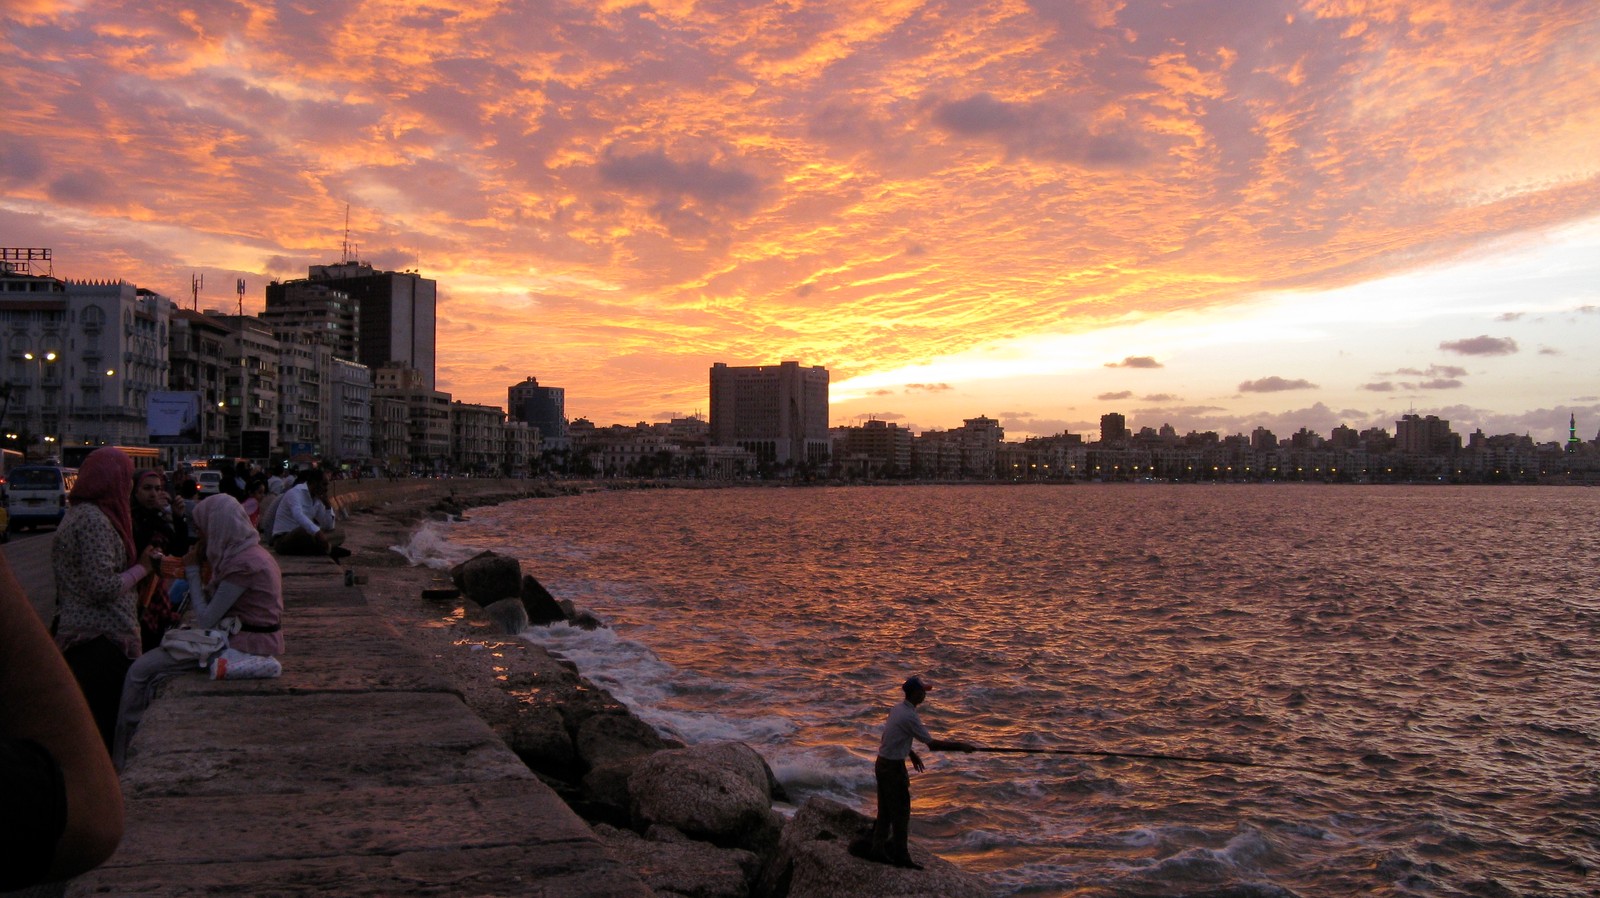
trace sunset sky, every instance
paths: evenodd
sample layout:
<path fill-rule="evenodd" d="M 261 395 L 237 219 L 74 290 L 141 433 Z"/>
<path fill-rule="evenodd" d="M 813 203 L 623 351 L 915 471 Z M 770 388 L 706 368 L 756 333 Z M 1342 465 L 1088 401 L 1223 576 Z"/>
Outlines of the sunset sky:
<path fill-rule="evenodd" d="M 415 269 L 440 283 L 439 383 L 458 399 L 504 406 L 507 387 L 531 375 L 567 390 L 567 414 L 610 425 L 706 411 L 709 367 L 798 361 L 831 369 L 834 424 L 880 417 L 921 431 L 996 417 L 1011 438 L 1071 431 L 1095 437 L 1102 412 L 1124 412 L 1131 425 L 1234 432 L 1386 426 L 1408 411 L 1450 418 L 1454 429 L 1565 439 L 1569 412 L 1586 440 L 1600 432 L 1600 7 L 1594 0 L 1167 0 L 910 0 L 582 2 L 231 0 L 193 4 L 0 0 L 4 123 L 0 130 L 0 245 L 52 247 L 57 277 L 126 280 L 188 303 L 191 275 L 204 274 L 201 308 L 233 307 L 235 279 L 247 280 L 246 311 L 260 310 L 266 284 L 340 259 L 347 211 L 355 256 L 384 269 Z"/>

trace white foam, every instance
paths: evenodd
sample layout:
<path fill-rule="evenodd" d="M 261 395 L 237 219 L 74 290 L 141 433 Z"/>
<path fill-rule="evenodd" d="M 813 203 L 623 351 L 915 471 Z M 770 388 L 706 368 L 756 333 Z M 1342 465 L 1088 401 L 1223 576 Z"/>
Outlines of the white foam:
<path fill-rule="evenodd" d="M 404 546 L 391 546 L 390 550 L 398 553 L 413 565 L 425 566 L 434 569 L 448 569 L 478 554 L 479 550 L 451 543 L 448 539 L 448 523 L 431 521 L 425 523 L 413 533 L 409 541 Z"/>

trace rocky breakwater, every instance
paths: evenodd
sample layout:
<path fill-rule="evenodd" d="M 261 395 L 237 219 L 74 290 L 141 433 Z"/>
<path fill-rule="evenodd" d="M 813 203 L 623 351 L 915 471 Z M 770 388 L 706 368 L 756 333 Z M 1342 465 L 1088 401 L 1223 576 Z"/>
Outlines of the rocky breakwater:
<path fill-rule="evenodd" d="M 408 629 L 454 677 L 469 704 L 533 772 L 579 813 L 624 865 L 633 867 L 658 895 L 703 898 L 847 898 L 854 896 L 979 896 L 992 894 L 987 883 L 920 849 L 914 849 L 925 870 L 909 870 L 863 860 L 849 854 L 849 844 L 869 831 L 872 820 L 835 802 L 810 799 L 787 821 L 773 807 L 789 800 L 767 764 L 753 748 L 740 742 L 687 745 L 662 735 L 588 680 L 567 660 L 514 636 L 526 627 L 560 624 L 590 628 L 604 626 L 595 616 L 554 597 L 514 559 L 487 551 L 452 568 L 449 582 L 424 590 L 435 611 Z"/>

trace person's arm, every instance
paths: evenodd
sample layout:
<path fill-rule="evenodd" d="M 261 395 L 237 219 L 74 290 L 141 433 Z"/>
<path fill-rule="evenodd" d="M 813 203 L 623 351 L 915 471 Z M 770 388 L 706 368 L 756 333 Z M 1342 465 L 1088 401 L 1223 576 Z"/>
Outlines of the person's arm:
<path fill-rule="evenodd" d="M 90 870 L 110 857 L 122 838 L 124 813 L 119 781 L 79 686 L 4 559 L 0 555 L 0 731 L 8 738 L 31 740 L 44 748 L 61 768 L 66 794 L 66 829 L 57 843 L 46 882 L 65 879 Z"/>
<path fill-rule="evenodd" d="M 208 597 L 203 589 L 195 597 L 196 606 L 195 623 L 199 628 L 210 629 L 217 627 L 222 618 L 226 616 L 234 604 L 244 591 L 244 587 L 236 582 L 224 580 L 214 588 Z"/>
<path fill-rule="evenodd" d="M 316 535 L 321 529 L 312 516 L 313 512 L 314 502 L 305 491 L 291 491 L 285 495 L 285 500 L 288 504 L 288 511 L 292 519 L 294 526 L 302 528 L 309 534 Z"/>

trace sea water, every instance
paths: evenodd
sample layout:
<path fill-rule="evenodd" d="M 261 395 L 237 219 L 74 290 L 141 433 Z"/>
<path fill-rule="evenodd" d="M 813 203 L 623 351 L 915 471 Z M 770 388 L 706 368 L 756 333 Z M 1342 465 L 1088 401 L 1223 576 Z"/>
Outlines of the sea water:
<path fill-rule="evenodd" d="M 443 565 L 487 548 L 515 556 L 555 594 L 601 615 L 609 629 L 533 628 L 525 636 L 563 655 L 659 729 L 688 742 L 738 738 L 761 751 L 796 802 L 822 795 L 873 813 L 872 765 L 881 725 L 904 677 L 919 673 L 933 684 L 921 716 L 935 735 L 997 746 L 1206 757 L 1205 763 L 1057 754 L 925 753 L 927 772 L 912 775 L 914 840 L 1012 894 L 1041 896 L 1184 895 L 1593 895 L 1600 892 L 1600 490 L 1571 487 L 1231 486 L 1132 484 L 1052 486 L 937 486 L 633 491 L 529 501 L 472 511 L 465 523 L 429 526 L 406 548 L 414 557 Z"/>

